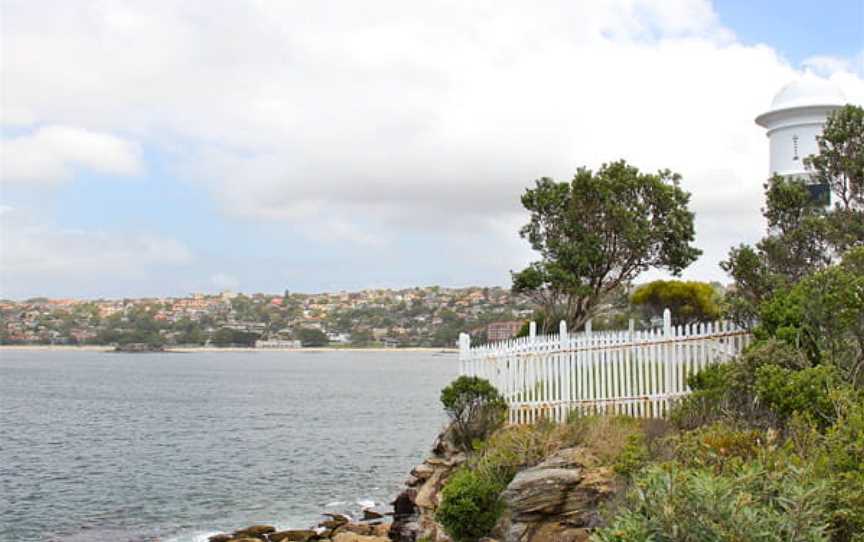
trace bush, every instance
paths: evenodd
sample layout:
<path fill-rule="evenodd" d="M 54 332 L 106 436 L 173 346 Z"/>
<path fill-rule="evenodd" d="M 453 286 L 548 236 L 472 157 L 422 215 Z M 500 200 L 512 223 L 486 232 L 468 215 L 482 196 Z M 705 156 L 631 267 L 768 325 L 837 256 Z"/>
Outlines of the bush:
<path fill-rule="evenodd" d="M 820 475 L 831 479 L 833 489 L 830 502 L 832 512 L 832 539 L 839 542 L 864 542 L 864 398 L 850 394 L 845 394 L 836 401 L 840 412 L 837 422 L 826 433 L 820 456 L 817 462 L 817 471 Z"/>
<path fill-rule="evenodd" d="M 835 419 L 835 412 L 833 403 L 830 397 L 830 392 L 836 379 L 832 367 L 814 367 L 796 371 L 773 365 L 764 365 L 756 370 L 755 389 L 757 399 L 782 420 L 787 420 L 795 413 L 803 414 L 818 422 L 821 426 L 828 427 Z"/>
<path fill-rule="evenodd" d="M 436 519 L 455 542 L 474 542 L 487 535 L 497 522 L 503 509 L 503 504 L 499 497 L 505 486 L 487 476 L 481 471 L 463 467 L 449 478 L 442 492 L 441 502 L 435 514 Z"/>
<path fill-rule="evenodd" d="M 627 443 L 621 451 L 616 460 L 613 466 L 616 473 L 629 478 L 646 466 L 649 460 L 650 456 L 649 450 L 644 435 L 640 434 L 633 434 L 628 437 Z"/>
<path fill-rule="evenodd" d="M 771 393 L 777 375 L 783 374 L 790 377 L 810 368 L 808 360 L 801 351 L 789 344 L 776 339 L 768 339 L 757 344 L 743 355 L 729 363 L 711 366 L 690 377 L 688 381 L 693 393 L 681 400 L 672 412 L 671 419 L 680 429 L 692 429 L 721 420 L 743 423 L 758 427 L 768 427 L 778 424 L 782 425 L 797 408 L 810 408 L 798 397 L 793 401 L 779 401 L 775 394 Z M 819 376 L 824 385 L 829 370 L 819 369 L 795 378 L 799 387 L 794 390 L 812 397 L 819 396 L 804 385 L 807 377 Z M 825 413 L 821 402 L 818 406 L 820 413 Z"/>
<path fill-rule="evenodd" d="M 779 291 L 762 306 L 760 313 L 761 323 L 756 333 L 761 338 L 776 338 L 804 351 L 813 365 L 823 364 L 835 366 L 844 381 L 856 387 L 864 387 L 864 281 L 864 247 L 848 251 L 842 263 L 806 277 L 789 290 Z"/>
<path fill-rule="evenodd" d="M 768 471 L 756 462 L 746 464 L 734 475 L 720 475 L 703 469 L 681 468 L 673 466 L 648 468 L 635 479 L 633 489 L 626 495 L 626 509 L 613 518 L 609 526 L 597 530 L 591 539 L 596 542 L 627 542 L 650 540 L 673 542 L 734 541 L 797 542 L 827 542 L 830 512 L 827 505 L 828 485 L 814 477 L 810 471 L 798 469 L 790 465 L 780 471 Z"/>
<path fill-rule="evenodd" d="M 469 451 L 473 449 L 475 444 L 483 440 L 504 423 L 507 410 L 507 405 L 500 393 L 487 380 L 476 377 L 461 376 L 442 390 L 440 399 L 451 421 L 451 433 L 454 443 L 464 450 Z"/>

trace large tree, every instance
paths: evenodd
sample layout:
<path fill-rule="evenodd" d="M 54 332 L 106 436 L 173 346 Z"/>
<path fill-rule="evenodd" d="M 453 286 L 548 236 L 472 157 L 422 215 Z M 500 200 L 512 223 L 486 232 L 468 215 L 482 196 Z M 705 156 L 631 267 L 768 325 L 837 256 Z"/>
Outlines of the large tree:
<path fill-rule="evenodd" d="M 514 291 L 530 296 L 546 314 L 547 327 L 559 319 L 565 319 L 572 330 L 580 327 L 594 314 L 604 299 L 622 285 L 628 284 L 641 273 L 652 268 L 664 268 L 677 275 L 700 255 L 701 251 L 691 245 L 694 237 L 693 215 L 688 208 L 690 195 L 679 187 L 680 176 L 665 169 L 654 174 L 643 173 L 623 160 L 603 165 L 597 172 L 581 167 L 570 182 L 557 182 L 549 178 L 541 178 L 522 195 L 522 204 L 531 213 L 530 221 L 519 232 L 541 256 L 522 271 L 512 274 Z"/>

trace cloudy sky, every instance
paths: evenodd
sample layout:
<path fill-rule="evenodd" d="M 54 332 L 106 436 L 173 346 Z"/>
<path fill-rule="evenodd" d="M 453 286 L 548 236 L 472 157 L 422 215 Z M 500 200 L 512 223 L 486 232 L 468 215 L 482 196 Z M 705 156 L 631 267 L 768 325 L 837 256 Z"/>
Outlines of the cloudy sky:
<path fill-rule="evenodd" d="M 835 81 L 853 102 L 864 103 L 864 8 L 859 0 L 821 2 L 784 0 L 435 1 L 215 1 L 0 0 L 2 93 L 0 167 L 0 297 L 172 295 L 226 289 L 250 292 L 313 291 L 423 285 L 508 285 L 510 270 L 522 267 L 532 255 L 516 231 L 525 218 L 519 207 L 519 193 L 540 175 L 569 180 L 576 168 L 624 158 L 645 170 L 669 168 L 682 174 L 697 218 L 697 243 L 706 254 L 685 273 L 691 278 L 726 280 L 716 265 L 731 245 L 761 236 L 761 184 L 767 172 L 767 139 L 752 119 L 767 108 L 775 91 L 807 70 Z"/>

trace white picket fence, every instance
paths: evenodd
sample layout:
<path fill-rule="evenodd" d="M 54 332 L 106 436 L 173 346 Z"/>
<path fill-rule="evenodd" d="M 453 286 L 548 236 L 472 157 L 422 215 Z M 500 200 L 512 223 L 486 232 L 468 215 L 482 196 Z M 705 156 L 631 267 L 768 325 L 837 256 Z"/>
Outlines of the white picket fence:
<path fill-rule="evenodd" d="M 584 333 L 568 334 L 565 322 L 561 321 L 559 334 L 537 336 L 534 321 L 529 336 L 473 347 L 467 334 L 460 334 L 460 374 L 488 379 L 502 394 L 509 404 L 509 422 L 513 424 L 532 423 L 544 417 L 561 423 L 572 412 L 625 414 L 640 417 L 661 417 L 667 414 L 672 403 L 689 392 L 686 378 L 709 365 L 725 362 L 739 354 L 752 339 L 748 332 L 725 321 L 679 326 L 671 326 L 671 313 L 666 309 L 663 328 L 635 332 L 632 321 L 628 331 L 592 332 L 589 322 Z"/>

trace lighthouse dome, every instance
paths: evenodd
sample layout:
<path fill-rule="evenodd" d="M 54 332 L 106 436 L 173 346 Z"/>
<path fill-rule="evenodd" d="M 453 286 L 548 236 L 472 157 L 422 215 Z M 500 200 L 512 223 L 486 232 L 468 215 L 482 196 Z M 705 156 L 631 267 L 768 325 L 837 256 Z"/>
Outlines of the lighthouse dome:
<path fill-rule="evenodd" d="M 829 81 L 812 75 L 807 74 L 803 77 L 784 86 L 774 97 L 771 104 L 771 111 L 776 111 L 799 107 L 816 106 L 839 106 L 844 104 L 847 100 L 841 89 Z"/>

